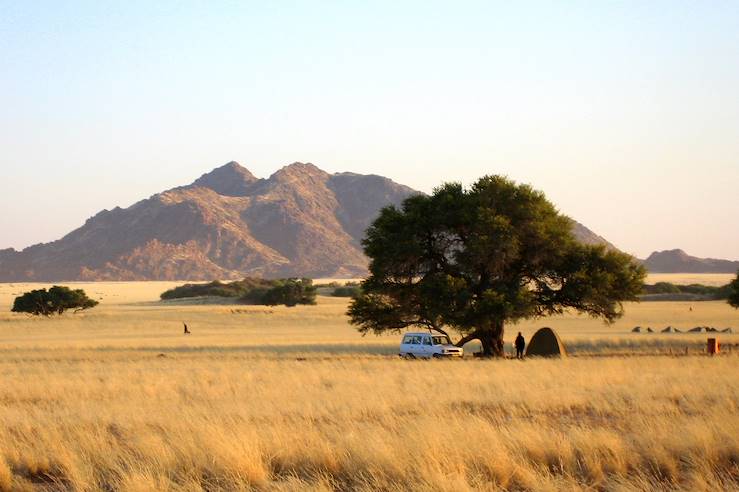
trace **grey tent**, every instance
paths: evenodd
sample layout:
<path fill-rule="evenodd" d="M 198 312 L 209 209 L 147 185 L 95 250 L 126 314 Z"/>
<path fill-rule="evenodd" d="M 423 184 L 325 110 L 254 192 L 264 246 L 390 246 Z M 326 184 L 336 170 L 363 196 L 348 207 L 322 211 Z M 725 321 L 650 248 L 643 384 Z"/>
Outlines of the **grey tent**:
<path fill-rule="evenodd" d="M 702 326 L 698 326 L 689 330 L 689 332 L 694 333 L 703 333 L 707 332 L 707 328 Z"/>
<path fill-rule="evenodd" d="M 679 333 L 682 332 L 678 329 L 671 326 L 669 326 L 664 329 L 660 331 L 663 333 Z"/>
<path fill-rule="evenodd" d="M 634 333 L 640 333 L 642 330 L 641 326 L 637 326 L 630 330 Z"/>
<path fill-rule="evenodd" d="M 733 333 L 733 332 L 732 328 L 729 327 L 722 330 L 721 329 L 721 333 L 729 333 L 729 334 Z"/>
<path fill-rule="evenodd" d="M 566 357 L 567 354 L 564 346 L 557 334 L 549 327 L 543 327 L 533 334 L 526 347 L 526 356 L 561 357 Z"/>

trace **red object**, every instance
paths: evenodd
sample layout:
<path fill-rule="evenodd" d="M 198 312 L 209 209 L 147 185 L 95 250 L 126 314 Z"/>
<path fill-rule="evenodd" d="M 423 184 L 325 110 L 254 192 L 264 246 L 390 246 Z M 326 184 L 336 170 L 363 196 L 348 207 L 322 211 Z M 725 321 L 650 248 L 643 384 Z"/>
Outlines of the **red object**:
<path fill-rule="evenodd" d="M 708 354 L 713 355 L 719 353 L 720 348 L 719 347 L 719 342 L 717 338 L 708 338 L 707 344 L 707 348 Z"/>

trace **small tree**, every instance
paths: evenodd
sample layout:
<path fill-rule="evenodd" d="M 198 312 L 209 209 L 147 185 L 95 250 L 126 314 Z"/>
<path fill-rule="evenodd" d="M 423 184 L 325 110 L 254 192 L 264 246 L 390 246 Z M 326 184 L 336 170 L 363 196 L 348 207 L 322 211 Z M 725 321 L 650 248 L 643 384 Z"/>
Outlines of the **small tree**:
<path fill-rule="evenodd" d="M 729 283 L 729 290 L 728 303 L 733 307 L 739 309 L 739 271 L 737 271 L 737 277 L 733 281 Z"/>
<path fill-rule="evenodd" d="M 64 286 L 53 286 L 49 290 L 43 289 L 33 290 L 15 298 L 12 312 L 20 312 L 38 315 L 51 316 L 55 314 L 60 315 L 67 310 L 72 309 L 76 312 L 97 306 L 98 302 L 88 297 L 82 289 L 77 289 L 73 290 Z"/>
<path fill-rule="evenodd" d="M 386 207 L 367 231 L 363 244 L 370 261 L 370 276 L 361 284 L 362 293 L 352 301 L 348 314 L 361 333 L 396 331 L 412 326 L 421 326 L 445 334 L 449 327 L 462 335 L 457 346 L 475 339 L 481 341 L 484 355 L 502 355 L 505 322 L 563 313 L 568 307 L 611 322 L 623 314 L 622 301 L 638 300 L 646 271 L 628 255 L 599 246 L 580 244 L 572 235 L 572 220 L 560 214 L 541 192 L 499 176 L 485 176 L 468 190 L 457 184 L 447 184 L 437 188 L 431 196 L 414 196 L 405 200 L 401 209 Z"/>

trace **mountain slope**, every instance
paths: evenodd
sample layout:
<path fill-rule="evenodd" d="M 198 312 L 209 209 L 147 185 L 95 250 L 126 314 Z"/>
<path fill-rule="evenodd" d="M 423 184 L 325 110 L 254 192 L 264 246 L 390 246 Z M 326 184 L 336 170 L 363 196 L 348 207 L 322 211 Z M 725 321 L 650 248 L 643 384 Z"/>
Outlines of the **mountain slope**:
<path fill-rule="evenodd" d="M 700 258 L 689 255 L 682 250 L 678 249 L 673 250 L 655 251 L 643 262 L 645 266 L 650 272 L 661 273 L 735 273 L 739 270 L 739 261 L 705 258 Z"/>
<path fill-rule="evenodd" d="M 284 167 L 266 179 L 259 179 L 237 163 L 230 162 L 205 174 L 189 185 L 162 192 L 124 209 L 104 210 L 86 221 L 84 225 L 54 242 L 32 246 L 22 251 L 0 250 L 0 281 L 129 280 L 200 280 L 240 278 L 246 275 L 271 277 L 286 276 L 336 277 L 363 276 L 368 262 L 361 249 L 361 239 L 381 207 L 391 204 L 399 205 L 403 199 L 419 192 L 380 176 L 345 173 L 329 174 L 311 164 L 295 163 Z M 579 223 L 573 222 L 573 232 L 582 242 L 611 244 Z"/>

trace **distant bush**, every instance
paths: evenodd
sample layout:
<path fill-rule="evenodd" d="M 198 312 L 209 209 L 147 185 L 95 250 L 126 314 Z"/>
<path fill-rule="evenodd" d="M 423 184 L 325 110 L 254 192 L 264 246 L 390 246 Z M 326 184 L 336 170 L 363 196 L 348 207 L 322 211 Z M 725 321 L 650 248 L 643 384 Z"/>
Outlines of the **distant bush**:
<path fill-rule="evenodd" d="M 728 298 L 730 291 L 730 284 L 718 287 L 698 284 L 682 285 L 678 285 L 667 282 L 659 282 L 652 285 L 645 284 L 643 288 L 643 293 L 647 295 L 662 294 L 660 295 L 671 294 L 684 294 L 688 295 L 699 296 L 705 300 L 719 300 Z"/>
<path fill-rule="evenodd" d="M 94 307 L 99 304 L 96 300 L 90 299 L 82 289 L 77 289 L 73 290 L 64 286 L 53 286 L 49 290 L 43 289 L 33 290 L 15 298 L 11 312 L 17 312 L 28 313 L 34 315 L 38 315 L 51 316 L 55 314 L 61 315 L 66 310 L 72 309 L 76 312 Z"/>
<path fill-rule="evenodd" d="M 336 297 L 356 297 L 361 293 L 361 289 L 358 284 L 352 285 L 348 285 L 348 282 L 347 285 L 343 287 L 337 287 L 332 291 L 331 296 Z"/>
<path fill-rule="evenodd" d="M 735 279 L 726 286 L 728 292 L 727 299 L 729 304 L 733 307 L 739 309 L 739 270 Z"/>
<path fill-rule="evenodd" d="M 263 305 L 282 305 L 293 306 L 299 304 L 315 304 L 316 290 L 311 279 L 299 279 L 295 278 L 270 280 L 246 277 L 242 280 L 226 283 L 216 281 L 205 284 L 186 284 L 164 292 L 159 297 L 164 300 L 207 296 L 237 298 L 241 302 L 248 304 Z"/>
<path fill-rule="evenodd" d="M 254 304 L 275 305 L 284 305 L 291 307 L 298 304 L 311 305 L 316 304 L 316 295 L 317 291 L 316 287 L 312 285 L 312 280 L 305 278 L 299 279 L 293 278 L 276 281 L 277 285 L 261 293 Z M 247 303 L 255 300 L 256 295 L 248 295 L 241 299 Z"/>
<path fill-rule="evenodd" d="M 160 295 L 161 300 L 165 300 L 194 297 L 210 296 L 221 297 L 232 297 L 239 298 L 244 296 L 250 292 L 257 289 L 268 289 L 273 287 L 275 281 L 256 278 L 251 278 L 247 277 L 242 280 L 226 283 L 215 281 L 204 284 L 186 284 L 166 291 Z"/>
<path fill-rule="evenodd" d="M 645 293 L 652 294 L 676 294 L 681 293 L 680 289 L 677 285 L 667 282 L 659 282 L 653 285 L 645 285 L 644 288 Z"/>

